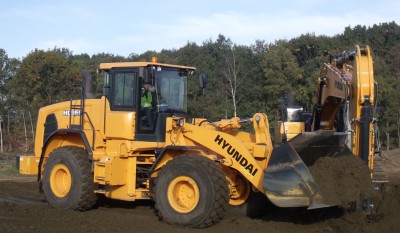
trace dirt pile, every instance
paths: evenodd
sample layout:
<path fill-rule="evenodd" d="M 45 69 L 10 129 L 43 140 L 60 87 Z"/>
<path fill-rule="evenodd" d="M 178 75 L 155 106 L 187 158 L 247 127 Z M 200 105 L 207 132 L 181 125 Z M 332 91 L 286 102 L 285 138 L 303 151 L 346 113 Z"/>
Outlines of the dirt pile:
<path fill-rule="evenodd" d="M 309 169 L 319 187 L 321 193 L 324 199 L 324 204 L 333 205 L 347 206 L 349 203 L 377 196 L 378 193 L 372 187 L 372 183 L 369 170 L 362 160 L 354 156 L 343 156 L 335 158 L 327 157 L 323 157 L 317 160 Z"/>
<path fill-rule="evenodd" d="M 380 192 L 378 196 L 374 201 L 374 205 L 375 213 L 368 217 L 368 226 L 372 232 L 399 232 L 400 208 L 400 186 L 388 184 L 383 184 L 380 188 Z"/>
<path fill-rule="evenodd" d="M 375 213 L 367 216 L 364 212 L 354 212 L 348 213 L 337 219 L 332 219 L 327 222 L 334 230 L 333 232 L 350 233 L 356 232 L 371 233 L 388 233 L 399 232 L 399 224 L 400 214 L 398 210 L 400 209 L 400 187 L 389 184 L 381 185 L 379 194 L 373 201 Z"/>

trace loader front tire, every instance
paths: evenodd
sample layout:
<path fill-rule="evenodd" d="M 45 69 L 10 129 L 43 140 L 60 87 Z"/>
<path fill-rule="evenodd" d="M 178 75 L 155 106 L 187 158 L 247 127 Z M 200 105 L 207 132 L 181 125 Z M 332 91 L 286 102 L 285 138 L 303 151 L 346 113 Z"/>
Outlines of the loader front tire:
<path fill-rule="evenodd" d="M 91 209 L 95 203 L 95 199 L 93 179 L 93 175 L 91 171 L 91 164 L 88 158 L 85 150 L 79 147 L 68 146 L 55 149 L 50 155 L 45 164 L 43 174 L 43 190 L 46 200 L 51 206 L 62 209 L 69 209 L 81 211 L 85 211 Z"/>
<path fill-rule="evenodd" d="M 228 207 L 229 197 L 228 183 L 222 170 L 215 162 L 205 157 L 198 155 L 182 155 L 171 160 L 163 167 L 157 177 L 155 184 L 155 206 L 161 219 L 166 222 L 172 225 L 196 228 L 205 228 L 217 223 L 222 219 L 224 213 Z"/>

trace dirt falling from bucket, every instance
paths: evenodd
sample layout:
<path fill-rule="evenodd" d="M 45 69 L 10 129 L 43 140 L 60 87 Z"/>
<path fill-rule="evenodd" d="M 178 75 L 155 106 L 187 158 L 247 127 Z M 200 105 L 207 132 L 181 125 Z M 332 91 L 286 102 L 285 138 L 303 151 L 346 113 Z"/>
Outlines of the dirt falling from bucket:
<path fill-rule="evenodd" d="M 323 157 L 317 160 L 309 169 L 315 180 L 323 197 L 325 204 L 332 205 L 346 206 L 350 203 L 360 200 L 371 198 L 377 195 L 377 191 L 373 189 L 369 170 L 362 160 L 354 156 L 344 156 L 335 158 L 327 157 Z"/>

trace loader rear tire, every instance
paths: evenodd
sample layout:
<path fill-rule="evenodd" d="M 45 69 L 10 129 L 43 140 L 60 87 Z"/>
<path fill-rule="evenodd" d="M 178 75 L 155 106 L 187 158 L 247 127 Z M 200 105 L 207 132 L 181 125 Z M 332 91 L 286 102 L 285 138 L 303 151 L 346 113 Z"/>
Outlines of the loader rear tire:
<path fill-rule="evenodd" d="M 50 155 L 45 164 L 43 174 L 43 189 L 46 200 L 52 206 L 57 208 L 84 211 L 91 209 L 95 203 L 96 199 L 94 191 L 93 175 L 91 171 L 91 164 L 89 159 L 85 150 L 79 147 L 68 146 L 55 149 Z"/>
<path fill-rule="evenodd" d="M 214 161 L 202 156 L 189 154 L 177 157 L 168 162 L 161 170 L 155 182 L 155 206 L 159 216 L 163 221 L 173 225 L 196 228 L 205 228 L 217 223 L 222 219 L 224 213 L 228 207 L 229 197 L 228 183 L 221 168 Z"/>

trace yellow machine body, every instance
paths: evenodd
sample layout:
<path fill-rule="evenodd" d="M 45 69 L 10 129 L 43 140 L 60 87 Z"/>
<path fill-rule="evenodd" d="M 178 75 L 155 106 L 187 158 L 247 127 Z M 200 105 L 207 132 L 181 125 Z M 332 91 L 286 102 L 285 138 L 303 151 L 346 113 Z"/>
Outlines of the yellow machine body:
<path fill-rule="evenodd" d="M 164 148 L 170 146 L 180 146 L 189 148 L 191 153 L 200 154 L 214 160 L 221 160 L 221 164 L 237 171 L 259 190 L 263 190 L 262 185 L 262 176 L 266 168 L 272 149 L 272 145 L 269 133 L 268 119 L 265 114 L 256 114 L 252 120 L 258 136 L 244 132 L 238 131 L 234 127 L 240 127 L 236 119 L 224 122 L 222 126 L 207 123 L 200 127 L 194 124 L 186 123 L 184 118 L 179 118 L 172 117 L 167 119 L 165 142 L 135 141 L 135 113 L 115 112 L 110 111 L 108 100 L 103 97 L 99 99 L 85 100 L 85 111 L 90 118 L 84 118 L 83 135 L 63 129 L 68 129 L 70 116 L 69 112 L 70 102 L 64 102 L 42 108 L 39 113 L 38 124 L 42 126 L 52 124 L 45 120 L 50 115 L 56 119 L 59 131 L 50 136 L 44 146 L 44 140 L 36 140 L 35 149 L 35 156 L 24 156 L 20 158 L 20 173 L 25 174 L 37 174 L 41 155 L 43 161 L 40 165 L 43 170 L 46 159 L 52 151 L 58 148 L 67 146 L 90 147 L 92 152 L 94 182 L 100 185 L 107 186 L 107 191 L 99 189 L 95 191 L 105 195 L 110 198 L 124 200 L 150 199 L 149 190 L 149 183 L 143 183 L 143 189 L 136 189 L 135 174 L 137 165 L 152 165 L 156 162 L 155 154 L 147 153 L 157 148 Z M 179 155 L 184 151 L 170 149 L 153 170 L 152 176 L 156 176 L 158 171 L 170 160 Z M 45 127 L 37 127 L 36 138 L 45 138 Z M 79 115 L 72 116 L 72 123 L 79 121 Z M 176 126 L 176 121 L 184 121 L 183 127 Z M 194 119 L 194 122 L 199 122 L 199 119 Z M 254 118 L 261 118 L 258 122 Z"/>
<path fill-rule="evenodd" d="M 98 188 L 94 192 L 103 194 L 107 197 L 115 199 L 132 201 L 139 199 L 152 199 L 149 179 L 142 181 L 138 185 L 136 174 L 138 166 L 145 165 L 152 168 L 151 177 L 157 177 L 158 171 L 170 160 L 184 153 L 199 154 L 219 163 L 226 173 L 227 179 L 231 181 L 230 187 L 232 194 L 236 199 L 232 203 L 243 204 L 252 184 L 258 190 L 263 191 L 262 178 L 272 151 L 272 147 L 267 116 L 261 113 L 257 114 L 250 120 L 253 124 L 256 133 L 252 134 L 236 130 L 240 127 L 239 118 L 224 120 L 217 123 L 203 123 L 200 127 L 198 123 L 206 119 L 193 119 L 193 123 L 187 123 L 183 117 L 166 117 L 165 136 L 165 141 L 144 141 L 136 139 L 137 115 L 136 111 L 119 111 L 111 110 L 109 98 L 104 96 L 99 99 L 78 99 L 59 103 L 44 107 L 40 109 L 37 125 L 34 156 L 24 156 L 20 158 L 20 173 L 25 174 L 37 174 L 40 182 L 43 178 L 43 170 L 47 159 L 52 152 L 58 148 L 70 146 L 80 147 L 88 151 L 88 158 L 92 161 L 94 182 Z M 104 63 L 99 68 L 106 70 L 117 67 L 145 67 L 153 65 L 193 70 L 195 68 L 172 65 L 153 63 Z M 157 159 L 156 149 L 161 150 L 166 149 L 161 159 Z M 239 180 L 242 187 L 239 192 L 234 180 Z M 84 106 L 84 112 L 70 106 Z M 184 126 L 176 126 L 178 120 Z"/>

